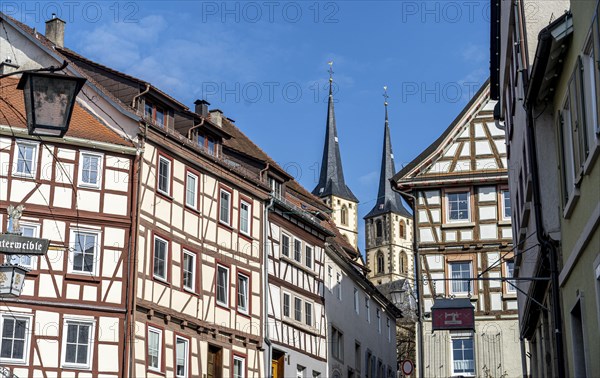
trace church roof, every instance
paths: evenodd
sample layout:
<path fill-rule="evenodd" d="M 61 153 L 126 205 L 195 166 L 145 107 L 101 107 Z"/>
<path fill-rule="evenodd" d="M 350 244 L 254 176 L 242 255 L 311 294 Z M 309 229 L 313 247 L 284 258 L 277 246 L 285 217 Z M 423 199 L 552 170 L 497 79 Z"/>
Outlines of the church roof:
<path fill-rule="evenodd" d="M 395 173 L 395 168 L 394 157 L 392 149 L 387 107 L 387 100 L 385 106 L 384 138 L 383 143 L 380 178 L 376 204 L 373 208 L 364 218 L 370 218 L 382 214 L 392 212 L 407 217 L 411 217 L 409 211 L 404 207 L 400 195 L 396 192 L 392 190 L 392 186 L 390 180 Z"/>
<path fill-rule="evenodd" d="M 351 201 L 358 202 L 358 200 L 346 184 L 344 177 L 336 127 L 332 89 L 332 80 L 330 77 L 330 84 L 327 116 L 325 141 L 322 160 L 319 182 L 312 192 L 315 195 L 322 198 L 333 195 Z"/>

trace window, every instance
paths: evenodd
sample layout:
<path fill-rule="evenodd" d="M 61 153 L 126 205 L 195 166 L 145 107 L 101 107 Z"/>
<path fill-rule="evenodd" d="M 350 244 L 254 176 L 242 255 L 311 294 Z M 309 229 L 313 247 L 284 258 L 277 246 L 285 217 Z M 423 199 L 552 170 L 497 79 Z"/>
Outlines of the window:
<path fill-rule="evenodd" d="M 147 363 L 150 370 L 161 371 L 162 345 L 162 331 L 156 328 L 148 327 L 148 332 L 147 349 L 148 359 Z"/>
<path fill-rule="evenodd" d="M 65 320 L 66 338 L 64 338 L 64 365 L 69 365 L 87 368 L 90 366 L 90 358 L 92 349 L 93 329 L 92 323 L 73 320 Z"/>
<path fill-rule="evenodd" d="M 283 313 L 284 317 L 290 317 L 290 300 L 291 298 L 289 294 L 285 293 L 283 295 Z"/>
<path fill-rule="evenodd" d="M 505 261 L 506 267 L 506 272 L 507 278 L 512 278 L 514 273 L 514 259 L 510 259 Z M 508 280 L 506 283 L 506 291 L 510 293 L 516 293 L 516 288 L 512 285 L 516 285 L 516 280 Z"/>
<path fill-rule="evenodd" d="M 219 218 L 220 222 L 229 226 L 231 218 L 231 194 L 228 190 L 220 189 L 220 197 Z"/>
<path fill-rule="evenodd" d="M 81 158 L 79 174 L 79 184 L 82 186 L 98 188 L 100 187 L 100 180 L 102 165 L 102 155 L 89 153 L 81 153 Z"/>
<path fill-rule="evenodd" d="M 377 325 L 378 329 L 378 333 L 381 334 L 382 330 L 381 319 L 381 313 L 380 309 L 376 309 Z"/>
<path fill-rule="evenodd" d="M 163 156 L 159 156 L 158 169 L 158 182 L 157 187 L 157 191 L 168 196 L 170 195 L 171 179 L 171 161 Z"/>
<path fill-rule="evenodd" d="M 305 263 L 307 267 L 312 269 L 313 261 L 313 247 L 308 245 L 306 245 L 305 248 Z"/>
<path fill-rule="evenodd" d="M 370 301 L 368 297 L 365 297 L 365 306 L 366 310 L 367 320 L 370 324 L 371 321 L 370 310 Z"/>
<path fill-rule="evenodd" d="M 473 336 L 451 336 L 452 342 L 452 358 L 453 362 L 452 367 L 452 371 L 454 375 L 474 375 L 475 373 L 474 353 L 473 344 Z"/>
<path fill-rule="evenodd" d="M 510 219 L 512 214 L 511 203 L 510 198 L 510 194 L 509 190 L 503 190 L 502 193 L 503 213 L 503 219 Z"/>
<path fill-rule="evenodd" d="M 281 198 L 282 191 L 281 188 L 281 183 L 273 178 L 271 177 L 269 177 L 269 185 L 271 189 L 272 193 L 272 195 L 276 197 L 277 198 Z"/>
<path fill-rule="evenodd" d="M 343 205 L 340 212 L 341 218 L 341 224 L 344 225 L 348 225 L 348 218 L 347 220 L 348 215 L 348 211 L 346 205 Z"/>
<path fill-rule="evenodd" d="M 188 172 L 186 176 L 186 191 L 185 202 L 187 206 L 193 209 L 198 209 L 198 176 L 190 172 Z"/>
<path fill-rule="evenodd" d="M 211 155 L 217 156 L 217 150 L 216 145 L 217 147 L 216 139 L 211 136 L 199 134 L 197 138 L 198 145 L 206 152 Z"/>
<path fill-rule="evenodd" d="M 301 253 L 302 249 L 302 243 L 300 240 L 296 239 L 294 239 L 294 258 L 297 262 L 301 262 L 302 260 L 302 255 Z"/>
<path fill-rule="evenodd" d="M 341 288 L 342 282 L 342 277 L 341 273 L 338 272 L 337 275 L 337 282 L 336 286 L 337 298 L 340 300 L 342 300 L 342 286 Z"/>
<path fill-rule="evenodd" d="M 387 318 L 386 319 L 387 334 L 388 342 L 391 342 L 391 329 L 390 320 L 391 319 Z"/>
<path fill-rule="evenodd" d="M 249 310 L 249 277 L 243 274 L 238 274 L 238 280 L 237 284 L 238 294 L 238 300 L 237 307 L 240 312 L 247 314 Z"/>
<path fill-rule="evenodd" d="M 405 222 L 402 220 L 401 219 L 399 226 L 399 232 L 400 238 L 406 238 L 405 227 Z"/>
<path fill-rule="evenodd" d="M 152 121 L 157 125 L 161 127 L 164 127 L 165 123 L 165 119 L 164 112 L 165 111 L 160 108 L 155 106 L 151 103 L 147 101 L 146 100 L 145 107 L 145 114 L 146 118 Z"/>
<path fill-rule="evenodd" d="M 195 289 L 195 283 L 196 261 L 196 255 L 190 252 L 184 250 L 183 255 L 183 288 L 192 291 L 196 290 Z"/>
<path fill-rule="evenodd" d="M 164 239 L 154 235 L 154 245 L 153 268 L 153 273 L 154 277 L 163 280 L 167 280 L 167 269 L 168 247 L 168 242 Z"/>
<path fill-rule="evenodd" d="M 337 359 L 341 361 L 343 361 L 344 356 L 343 339 L 343 333 L 342 333 L 336 328 L 332 326 L 332 356 Z"/>
<path fill-rule="evenodd" d="M 297 321 L 301 322 L 302 320 L 302 300 L 299 298 L 295 297 L 294 300 L 294 319 Z"/>
<path fill-rule="evenodd" d="M 312 319 L 313 312 L 312 309 L 312 303 L 306 302 L 305 303 L 305 324 L 312 327 L 313 324 Z"/>
<path fill-rule="evenodd" d="M 571 353 L 573 361 L 573 368 L 574 372 L 573 376 L 578 377 L 587 377 L 588 368 L 586 358 L 586 354 L 587 336 L 585 332 L 585 326 L 583 321 L 582 306 L 581 298 L 577 298 L 577 301 L 575 305 L 571 310 L 570 315 L 570 319 L 572 343 L 572 349 Z"/>
<path fill-rule="evenodd" d="M 296 378 L 305 378 L 304 374 L 305 372 L 305 367 L 301 366 L 302 365 L 297 365 L 297 367 Z"/>
<path fill-rule="evenodd" d="M 361 346 L 359 342 L 357 341 L 355 341 L 355 371 L 356 371 L 358 375 L 360 375 L 361 369 Z"/>
<path fill-rule="evenodd" d="M 245 362 L 246 364 L 245 358 L 238 356 L 234 356 L 233 359 L 233 378 L 245 378 L 246 374 L 245 373 Z"/>
<path fill-rule="evenodd" d="M 456 193 L 447 193 L 448 209 L 447 207 L 448 215 L 448 222 L 454 222 L 469 221 L 469 192 L 458 192 Z"/>
<path fill-rule="evenodd" d="M 282 233 L 281 239 L 281 243 L 282 255 L 289 257 L 290 241 L 290 237 L 287 235 Z"/>
<path fill-rule="evenodd" d="M 7 363 L 28 363 L 28 358 L 29 339 L 28 337 L 31 333 L 29 329 L 30 319 L 23 317 L 4 316 L 2 319 L 2 328 L 0 354 L 0 361 Z"/>
<path fill-rule="evenodd" d="M 31 255 L 7 255 L 6 257 L 9 264 L 15 265 L 19 265 L 29 269 L 35 269 L 37 265 L 36 257 Z M 31 237 L 38 237 L 39 233 L 39 225 L 27 225 L 21 224 L 20 227 L 22 236 Z"/>
<path fill-rule="evenodd" d="M 359 292 L 357 288 L 355 286 L 354 291 L 354 309 L 356 314 L 358 315 L 359 313 Z"/>
<path fill-rule="evenodd" d="M 406 253 L 402 251 L 399 256 L 399 263 L 400 273 L 407 273 L 408 271 L 408 266 L 407 255 Z"/>
<path fill-rule="evenodd" d="M 71 242 L 73 246 L 70 251 L 71 261 L 69 272 L 96 274 L 96 262 L 98 255 L 97 251 L 98 245 L 97 241 L 98 237 L 97 233 L 77 231 L 73 231 L 71 234 L 72 242 Z"/>
<path fill-rule="evenodd" d="M 383 274 L 384 272 L 384 258 L 382 253 L 380 252 L 378 252 L 377 257 L 377 273 L 379 274 Z"/>
<path fill-rule="evenodd" d="M 328 266 L 328 287 L 330 291 L 333 289 L 332 284 L 332 267 L 330 266 Z"/>
<path fill-rule="evenodd" d="M 453 279 L 450 286 L 451 287 L 450 294 L 466 295 L 470 293 L 470 280 L 472 272 L 471 262 L 451 262 L 449 265 L 451 278 Z"/>
<path fill-rule="evenodd" d="M 220 304 L 224 306 L 228 306 L 228 301 L 229 279 L 229 269 L 221 265 L 217 265 L 217 304 Z"/>
<path fill-rule="evenodd" d="M 250 203 L 247 202 L 243 200 L 241 201 L 240 202 L 240 232 L 246 235 L 250 235 L 250 225 L 251 207 Z"/>
<path fill-rule="evenodd" d="M 381 237 L 383 236 L 383 225 L 381 220 L 377 220 L 376 223 L 376 237 L 380 238 Z"/>
<path fill-rule="evenodd" d="M 188 369 L 189 341 L 186 339 L 176 335 L 176 378 L 188 378 Z"/>
<path fill-rule="evenodd" d="M 29 142 L 21 141 L 17 141 L 15 150 L 15 154 L 14 161 L 16 161 L 16 165 L 15 170 L 13 173 L 15 175 L 31 177 L 35 177 L 36 173 L 37 163 L 37 154 L 38 144 Z"/>

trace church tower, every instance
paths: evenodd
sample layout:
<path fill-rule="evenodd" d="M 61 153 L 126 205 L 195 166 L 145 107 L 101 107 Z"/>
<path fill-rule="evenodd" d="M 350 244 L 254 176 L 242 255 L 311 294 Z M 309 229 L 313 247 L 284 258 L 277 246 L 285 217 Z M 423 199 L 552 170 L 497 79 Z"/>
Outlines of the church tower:
<path fill-rule="evenodd" d="M 345 183 L 340 152 L 335 120 L 333 94 L 332 91 L 333 77 L 332 62 L 328 62 L 330 66 L 329 93 L 325 140 L 322 160 L 319 181 L 312 193 L 321 199 L 332 208 L 332 219 L 341 232 L 354 247 L 358 250 L 358 211 L 357 213 L 358 200 Z"/>
<path fill-rule="evenodd" d="M 365 217 L 365 230 L 367 265 L 370 270 L 368 277 L 376 286 L 401 279 L 413 278 L 412 227 L 412 216 L 404 206 L 399 194 L 392 190 L 390 180 L 396 172 L 393 155 L 388 117 L 387 87 L 384 87 L 384 98 L 385 116 L 382 158 L 378 193 L 376 203 L 372 210 Z"/>

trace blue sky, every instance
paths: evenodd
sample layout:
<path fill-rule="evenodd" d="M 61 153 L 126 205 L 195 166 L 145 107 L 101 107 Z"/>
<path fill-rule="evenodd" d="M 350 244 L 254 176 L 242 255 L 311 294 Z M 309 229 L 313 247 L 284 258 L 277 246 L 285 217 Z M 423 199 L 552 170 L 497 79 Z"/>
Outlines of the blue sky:
<path fill-rule="evenodd" d="M 44 30 L 44 22 L 54 11 L 67 22 L 65 45 L 89 58 L 151 82 L 190 107 L 196 98 L 204 98 L 235 121 L 242 130 L 310 190 L 315 186 L 322 152 L 325 129 L 328 61 L 333 60 L 337 123 L 343 163 L 347 183 L 359 199 L 360 249 L 364 249 L 362 218 L 373 206 L 377 191 L 383 131 L 383 86 L 388 85 L 390 125 L 397 169 L 409 162 L 433 141 L 446 128 L 488 76 L 489 48 L 489 1 L 402 1 L 228 1 L 149 1 L 45 3 L 4 3 L 1 10 L 40 30 Z"/>

